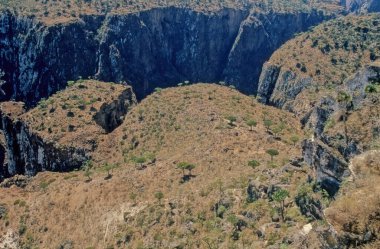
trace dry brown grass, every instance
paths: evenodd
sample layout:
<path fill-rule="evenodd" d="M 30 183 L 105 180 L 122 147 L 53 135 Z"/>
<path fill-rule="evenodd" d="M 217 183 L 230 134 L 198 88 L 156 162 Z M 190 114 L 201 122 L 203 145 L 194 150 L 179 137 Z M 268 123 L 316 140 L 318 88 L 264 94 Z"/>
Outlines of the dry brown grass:
<path fill-rule="evenodd" d="M 364 236 L 369 230 L 377 239 L 370 244 L 363 247 L 365 248 L 376 248 L 379 243 L 380 222 L 379 218 L 380 196 L 380 187 L 379 183 L 380 177 L 380 151 L 371 151 L 355 158 L 352 163 L 352 169 L 354 174 L 354 178 L 352 182 L 346 182 L 343 186 L 340 195 L 334 203 L 325 212 L 328 220 L 334 227 L 340 236 L 344 236 L 346 233 L 362 236 Z"/>
<path fill-rule="evenodd" d="M 288 42 L 273 54 L 270 60 L 270 64 L 280 65 L 283 70 L 289 70 L 296 73 L 300 77 L 311 77 L 317 85 L 326 87 L 331 89 L 339 85 L 348 77 L 375 58 L 380 58 L 380 52 L 379 47 L 380 35 L 379 30 L 380 26 L 380 16 L 376 14 L 365 16 L 349 16 L 336 19 L 320 25 Z"/>
<path fill-rule="evenodd" d="M 279 245 L 284 237 L 294 235 L 308 221 L 300 215 L 295 204 L 288 200 L 288 216 L 296 222 L 289 226 L 281 224 L 279 229 L 269 225 L 264 239 L 259 239 L 255 233 L 263 225 L 270 223 L 275 203 L 266 199 L 250 204 L 246 203 L 248 179 L 254 179 L 264 185 L 277 185 L 290 191 L 291 197 L 295 196 L 297 186 L 305 182 L 307 175 L 311 173 L 307 168 L 289 173 L 282 171 L 282 166 L 293 157 L 301 155 L 300 144 L 291 145 L 289 139 L 291 135 L 303 136 L 299 123 L 291 114 L 271 107 L 264 106 L 230 88 L 206 84 L 198 84 L 190 86 L 165 89 L 146 98 L 127 115 L 124 123 L 104 140 L 95 154 L 92 181 L 87 182 L 82 170 L 66 174 L 42 173 L 35 177 L 25 190 L 14 188 L 0 190 L 0 199 L 10 209 L 6 220 L 0 220 L 0 233 L 4 234 L 10 229 L 17 231 L 21 228 L 26 230 L 21 236 L 22 243 L 46 248 L 55 248 L 66 241 L 72 241 L 75 248 L 105 248 L 111 245 L 116 246 L 119 240 L 121 248 L 167 248 L 182 244 L 184 248 L 208 248 L 207 243 L 213 244 L 218 248 L 240 247 L 250 245 L 262 248 L 266 243 Z M 176 168 L 176 164 L 182 161 L 194 162 L 193 178 L 186 182 L 181 182 L 182 172 Z M 157 160 L 140 171 L 130 158 L 148 153 L 154 154 Z M 276 139 L 268 133 L 263 125 L 263 117 L 273 120 L 273 128 L 281 123 L 285 126 Z M 236 216 L 249 224 L 240 234 L 240 239 L 235 241 L 231 238 L 234 228 L 232 223 Z M 223 218 L 218 218 L 212 210 L 213 205 L 222 200 L 231 203 Z M 105 180 L 104 163 L 112 163 L 117 167 L 113 170 L 111 179 Z M 281 154 L 272 161 L 265 151 L 268 147 L 278 149 Z M 258 126 L 251 132 L 244 120 L 249 118 L 257 120 Z M 242 215 L 243 211 L 261 215 L 254 220 L 249 220 Z M 253 159 L 258 160 L 262 165 L 253 169 L 246 164 Z M 232 127 L 225 118 L 231 115 L 236 116 L 237 120 Z M 161 205 L 155 197 L 156 192 L 162 192 L 164 196 Z M 130 147 L 132 140 L 138 141 L 138 146 Z M 130 242 L 124 245 L 125 238 L 130 238 Z"/>
<path fill-rule="evenodd" d="M 48 100 L 44 100 L 40 101 L 37 107 L 18 117 L 20 119 L 27 124 L 30 129 L 46 141 L 51 141 L 66 146 L 89 147 L 101 140 L 106 133 L 103 128 L 96 123 L 94 117 L 104 104 L 109 104 L 118 99 L 122 92 L 127 90 L 127 87 L 119 84 L 107 83 L 103 83 L 91 80 L 84 80 L 86 81 L 71 82 L 72 86 L 51 96 Z"/>

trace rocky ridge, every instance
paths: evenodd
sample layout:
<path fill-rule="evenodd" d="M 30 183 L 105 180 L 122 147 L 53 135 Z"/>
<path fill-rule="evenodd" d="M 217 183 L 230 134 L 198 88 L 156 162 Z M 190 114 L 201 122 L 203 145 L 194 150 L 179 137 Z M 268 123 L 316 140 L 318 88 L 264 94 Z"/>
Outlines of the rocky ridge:
<path fill-rule="evenodd" d="M 62 92 L 57 93 L 47 100 L 41 101 L 37 107 L 26 112 L 23 103 L 7 102 L 2 102 L 0 114 L 1 125 L 5 138 L 5 148 L 7 157 L 1 168 L 1 177 L 7 177 L 22 174 L 31 176 L 41 171 L 70 171 L 81 167 L 85 161 L 91 159 L 91 154 L 97 147 L 98 141 L 103 136 L 117 127 L 122 121 L 127 112 L 136 102 L 134 95 L 131 88 L 110 83 L 101 83 L 93 81 L 80 81 Z"/>
<path fill-rule="evenodd" d="M 300 118 L 305 130 L 309 130 L 312 135 L 310 139 L 304 142 L 304 154 L 305 160 L 316 169 L 319 181 L 331 194 L 335 194 L 339 188 L 340 184 L 349 174 L 348 166 L 350 159 L 375 145 L 378 138 L 378 119 L 376 99 L 377 92 L 371 93 L 366 92 L 369 86 L 377 85 L 379 81 L 379 69 L 378 62 L 370 62 L 380 57 L 378 46 L 378 32 L 379 18 L 378 14 L 368 16 L 348 17 L 331 21 L 316 27 L 314 31 L 303 34 L 286 44 L 278 51 L 272 57 L 264 66 L 260 79 L 258 91 L 258 96 L 261 102 L 273 105 L 293 112 Z M 356 42 L 363 38 L 361 52 L 352 41 L 352 37 L 357 37 Z M 351 27 L 342 33 L 339 27 L 349 23 Z M 346 53 L 345 57 L 349 62 L 335 62 Z M 334 37 L 335 49 L 330 43 L 329 37 Z M 341 34 L 339 39 L 335 34 L 336 30 Z M 312 54 L 318 59 L 311 62 Z M 302 46 L 299 50 L 294 50 L 295 46 Z M 350 37 L 344 36 L 345 32 L 350 33 Z M 363 35 L 361 29 L 365 29 L 366 35 Z M 344 51 L 351 51 L 351 48 L 355 48 L 353 53 Z M 343 48 L 338 44 L 343 43 Z"/>

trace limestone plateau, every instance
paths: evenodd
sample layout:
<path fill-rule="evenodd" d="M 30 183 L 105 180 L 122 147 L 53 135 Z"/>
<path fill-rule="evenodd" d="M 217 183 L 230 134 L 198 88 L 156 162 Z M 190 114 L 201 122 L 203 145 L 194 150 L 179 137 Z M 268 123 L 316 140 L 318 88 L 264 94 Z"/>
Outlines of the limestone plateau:
<path fill-rule="evenodd" d="M 380 0 L 191 0 L 123 1 L 101 0 L 30 0 L 14 1 L 0 0 L 0 248 L 57 248 L 61 249 L 92 248 L 174 248 L 267 248 L 271 249 L 302 248 L 344 249 L 353 248 L 380 248 L 380 77 Z"/>

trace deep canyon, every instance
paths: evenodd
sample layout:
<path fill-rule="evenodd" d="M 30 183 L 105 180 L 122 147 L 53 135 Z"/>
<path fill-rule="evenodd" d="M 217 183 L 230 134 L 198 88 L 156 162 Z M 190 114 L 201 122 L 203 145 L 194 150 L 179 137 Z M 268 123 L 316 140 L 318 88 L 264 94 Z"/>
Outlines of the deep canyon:
<path fill-rule="evenodd" d="M 7 83 L 2 88 L 5 93 L 0 99 L 5 100 L 13 99 L 24 102 L 28 105 L 34 105 L 40 100 L 65 87 L 68 81 L 89 77 L 107 81 L 120 82 L 124 81 L 131 85 L 139 100 L 158 87 L 174 86 L 183 81 L 198 82 L 216 82 L 223 81 L 248 94 L 255 94 L 262 65 L 276 49 L 296 34 L 327 19 L 332 18 L 334 14 L 325 14 L 321 11 L 289 13 L 258 13 L 246 10 L 223 9 L 215 13 L 198 12 L 194 10 L 169 7 L 147 10 L 142 12 L 122 15 L 108 15 L 84 16 L 78 21 L 53 25 L 46 25 L 30 17 L 22 17 L 6 12 L 0 16 L 0 68 L 6 72 L 4 79 Z"/>

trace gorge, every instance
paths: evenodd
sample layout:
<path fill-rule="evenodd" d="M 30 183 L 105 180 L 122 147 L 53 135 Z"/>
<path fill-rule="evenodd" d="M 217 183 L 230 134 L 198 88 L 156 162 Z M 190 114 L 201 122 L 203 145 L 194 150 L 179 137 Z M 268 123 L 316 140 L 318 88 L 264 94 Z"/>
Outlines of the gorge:
<path fill-rule="evenodd" d="M 7 83 L 1 87 L 5 93 L 1 100 L 12 99 L 34 105 L 42 98 L 46 98 L 55 92 L 64 88 L 69 80 L 92 77 L 101 80 L 117 82 L 126 82 L 132 86 L 139 100 L 158 87 L 174 86 L 183 81 L 198 82 L 215 82 L 224 81 L 242 91 L 251 94 L 256 93 L 258 80 L 262 65 L 277 48 L 296 34 L 327 19 L 331 18 L 335 15 L 316 10 L 291 13 L 258 13 L 254 10 L 245 10 L 223 9 L 215 13 L 207 13 L 173 7 L 148 10 L 142 12 L 122 15 L 84 16 L 78 21 L 48 25 L 28 17 L 23 17 L 7 12 L 0 14 L 0 68 L 5 71 L 4 79 Z"/>

